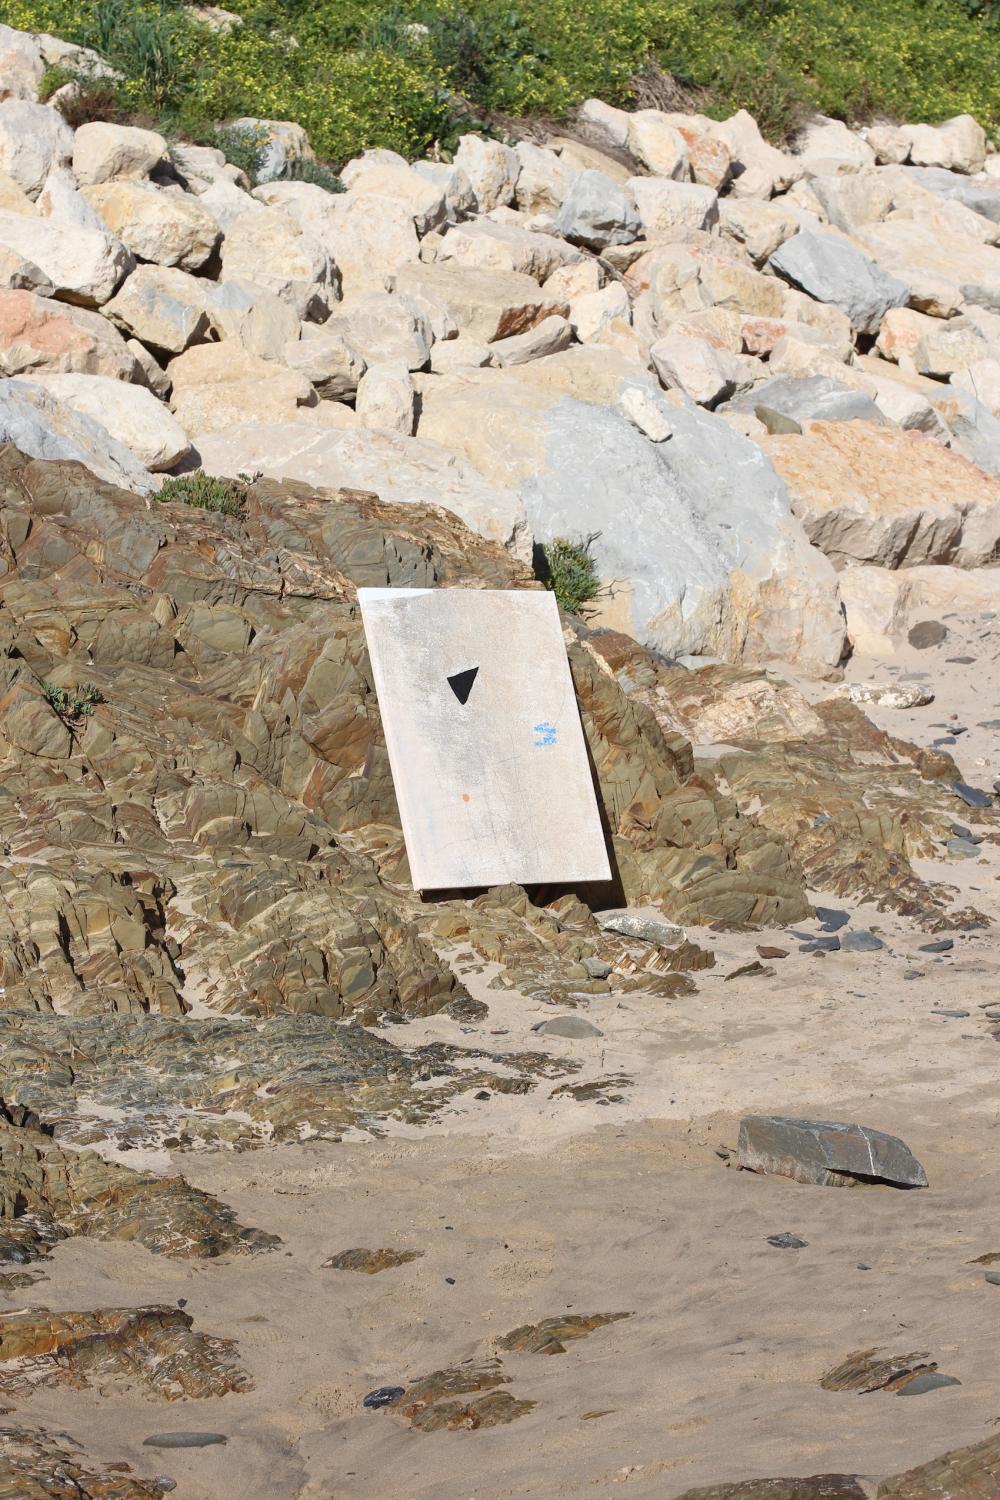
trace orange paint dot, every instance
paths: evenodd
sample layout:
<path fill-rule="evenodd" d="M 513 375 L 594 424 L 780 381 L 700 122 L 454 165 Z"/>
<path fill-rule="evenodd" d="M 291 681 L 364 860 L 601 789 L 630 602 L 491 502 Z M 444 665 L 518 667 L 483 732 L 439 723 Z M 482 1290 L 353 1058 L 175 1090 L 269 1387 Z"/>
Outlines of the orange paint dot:
<path fill-rule="evenodd" d="M 469 794 L 463 792 L 462 797 L 463 802 L 469 802 L 470 798 Z"/>

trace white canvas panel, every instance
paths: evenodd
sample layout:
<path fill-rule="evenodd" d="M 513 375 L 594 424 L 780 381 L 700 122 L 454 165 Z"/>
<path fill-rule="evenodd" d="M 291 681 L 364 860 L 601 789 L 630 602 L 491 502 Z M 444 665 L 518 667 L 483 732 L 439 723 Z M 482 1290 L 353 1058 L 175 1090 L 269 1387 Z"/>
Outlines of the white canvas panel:
<path fill-rule="evenodd" d="M 610 879 L 610 869 L 585 742 L 554 595 L 543 591 L 359 589 L 358 594 L 414 888 L 424 890 L 516 883 L 569 883 Z"/>

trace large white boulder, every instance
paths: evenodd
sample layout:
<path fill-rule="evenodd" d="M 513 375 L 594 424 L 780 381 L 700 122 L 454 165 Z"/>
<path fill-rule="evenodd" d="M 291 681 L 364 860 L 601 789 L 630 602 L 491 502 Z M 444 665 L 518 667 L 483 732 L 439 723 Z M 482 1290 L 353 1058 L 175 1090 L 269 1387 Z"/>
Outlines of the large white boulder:
<path fill-rule="evenodd" d="M 299 317 L 325 318 L 338 299 L 336 271 L 327 250 L 317 237 L 289 214 L 279 209 L 262 205 L 236 219 L 226 232 L 221 249 L 222 272 L 226 279 L 245 278 L 273 291 L 296 310 Z"/>
<path fill-rule="evenodd" d="M 711 137 L 722 141 L 728 148 L 732 164 L 732 193 L 739 197 L 769 198 L 776 193 L 785 191 L 802 176 L 802 165 L 796 158 L 773 147 L 764 140 L 756 123 L 746 110 L 741 110 L 724 121 L 711 123 L 708 132 Z"/>
<path fill-rule="evenodd" d="M 220 239 L 219 230 L 214 220 L 191 195 L 163 191 L 150 183 L 127 180 L 117 180 L 83 188 L 83 196 L 100 217 L 109 232 L 128 246 L 135 256 L 142 260 L 192 271 L 200 269 L 213 253 Z"/>
<path fill-rule="evenodd" d="M 31 457 L 42 459 L 71 460 L 82 464 L 100 479 L 142 494 L 151 493 L 157 483 L 127 447 L 113 438 L 103 425 L 58 399 L 39 385 L 25 379 L 12 379 L 0 382 L 0 444 L 9 442 Z"/>
<path fill-rule="evenodd" d="M 718 196 L 712 188 L 687 181 L 652 176 L 631 178 L 627 185 L 637 209 L 643 234 L 649 240 L 675 237 L 677 232 L 687 229 L 702 230 L 708 229 L 718 222 Z"/>
<path fill-rule="evenodd" d="M 73 145 L 73 133 L 59 112 L 45 105 L 17 99 L 10 99 L 0 102 L 0 168 L 18 184 L 31 199 L 36 198 L 51 167 L 68 163 Z"/>
<path fill-rule="evenodd" d="M 75 132 L 72 145 L 72 166 L 77 183 L 82 186 L 104 183 L 116 179 L 145 179 L 167 153 L 167 141 L 157 132 L 132 126 L 95 121 L 82 124 Z"/>
<path fill-rule="evenodd" d="M 276 181 L 255 190 L 257 199 L 286 213 L 319 242 L 339 272 L 344 297 L 366 290 L 386 291 L 393 276 L 404 263 L 418 260 L 420 246 L 410 209 L 392 198 L 360 192 L 333 195 L 312 184 Z"/>
<path fill-rule="evenodd" d="M 680 402 L 670 412 L 668 440 L 652 442 L 614 406 L 644 382 L 610 352 L 587 348 L 505 372 L 485 370 L 425 391 L 418 432 L 454 448 L 497 484 L 520 491 L 536 539 L 598 535 L 592 546 L 602 579 L 614 585 L 613 597 L 602 610 L 603 620 L 672 655 L 713 654 L 736 660 L 798 660 L 806 670 L 826 672 L 839 662 L 844 642 L 843 620 L 833 567 L 811 546 L 791 512 L 786 489 L 759 448 L 732 431 L 722 419 Z M 648 410 L 659 412 L 663 398 L 647 375 Z"/>
<path fill-rule="evenodd" d="M 169 354 L 178 354 L 193 344 L 208 338 L 213 330 L 213 320 L 209 300 L 210 284 L 179 269 L 142 263 L 129 275 L 115 296 L 106 304 L 104 312 L 118 327 L 153 349 Z"/>
<path fill-rule="evenodd" d="M 572 179 L 555 223 L 557 232 L 572 243 L 598 251 L 614 245 L 631 243 L 639 237 L 640 223 L 633 198 L 626 188 L 601 171 L 587 169 L 578 172 Z"/>
<path fill-rule="evenodd" d="M 230 342 L 193 346 L 171 361 L 166 370 L 172 382 L 171 408 L 186 434 L 223 432 L 249 421 L 271 422 L 299 419 L 299 408 L 316 406 L 316 398 L 309 380 L 302 374 L 261 358 Z"/>
<path fill-rule="evenodd" d="M 404 365 L 377 364 L 368 367 L 358 383 L 356 399 L 357 416 L 364 427 L 372 431 L 410 436 L 413 430 L 415 394 L 411 375 Z"/>
<path fill-rule="evenodd" d="M 819 114 L 796 135 L 791 147 L 792 154 L 798 158 L 804 172 L 808 177 L 853 173 L 875 164 L 875 151 L 860 135 L 851 130 L 841 121 Z"/>
<path fill-rule="evenodd" d="M 654 175 L 686 182 L 690 179 L 688 150 L 685 139 L 663 112 L 655 109 L 645 109 L 629 114 L 627 144 L 632 155 Z"/>
<path fill-rule="evenodd" d="M 13 101 L 35 101 L 46 64 L 35 36 L 0 23 L 0 102 Z"/>
<path fill-rule="evenodd" d="M 23 256 L 42 270 L 53 286 L 55 297 L 84 306 L 99 306 L 110 299 L 118 286 L 134 265 L 132 254 L 122 242 L 109 234 L 83 229 L 54 220 L 14 213 L 0 213 L 0 245 Z"/>
<path fill-rule="evenodd" d="M 289 342 L 299 338 L 300 321 L 294 309 L 272 291 L 243 278 L 232 278 L 209 286 L 206 305 L 215 331 L 223 340 L 235 340 L 251 353 L 264 358 L 281 359 L 283 350 Z"/>
<path fill-rule="evenodd" d="M 445 188 L 410 168 L 405 162 L 401 164 L 372 161 L 367 155 L 348 164 L 341 175 L 346 186 L 357 194 L 389 199 L 405 207 L 411 213 L 416 234 L 422 236 L 435 229 L 445 221 L 448 212 Z"/>
<path fill-rule="evenodd" d="M 91 418 L 105 428 L 115 440 L 128 448 L 142 465 L 154 472 L 170 469 L 189 453 L 190 444 L 184 431 L 166 406 L 143 385 L 130 384 L 105 376 L 85 374 L 34 374 L 32 380 L 75 411 Z"/>
<path fill-rule="evenodd" d="M 568 305 L 562 297 L 549 295 L 532 277 L 516 272 L 490 272 L 453 264 L 427 264 L 418 262 L 401 268 L 396 277 L 396 291 L 410 295 L 416 302 L 424 299 L 442 304 L 461 334 L 486 343 L 524 332 L 551 315 L 567 316 Z"/>
<path fill-rule="evenodd" d="M 521 164 L 519 156 L 514 149 L 501 142 L 473 134 L 461 135 L 454 157 L 454 164 L 465 173 L 476 196 L 479 211 L 484 213 L 499 206 L 513 203 Z"/>

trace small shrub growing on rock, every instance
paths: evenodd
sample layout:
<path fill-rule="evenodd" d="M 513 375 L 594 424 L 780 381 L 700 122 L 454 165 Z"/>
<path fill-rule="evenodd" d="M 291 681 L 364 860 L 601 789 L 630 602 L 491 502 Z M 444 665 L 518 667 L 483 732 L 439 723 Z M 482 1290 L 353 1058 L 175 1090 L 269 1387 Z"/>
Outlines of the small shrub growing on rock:
<path fill-rule="evenodd" d="M 241 170 L 253 186 L 257 186 L 257 175 L 261 167 L 267 143 L 263 130 L 225 127 L 212 132 L 207 142 L 222 151 L 227 161 Z"/>
<path fill-rule="evenodd" d="M 303 182 L 318 186 L 331 193 L 342 193 L 346 191 L 344 183 L 331 168 L 318 161 L 302 158 L 286 162 L 273 180 Z"/>
<path fill-rule="evenodd" d="M 163 503 L 178 502 L 199 509 L 232 516 L 240 516 L 245 496 L 245 485 L 227 478 L 207 475 L 203 470 L 196 470 L 189 474 L 169 478 L 163 483 L 157 498 Z"/>
<path fill-rule="evenodd" d="M 42 682 L 42 693 L 45 700 L 62 719 L 71 724 L 91 715 L 95 705 L 106 701 L 102 692 L 93 684 L 83 684 L 75 689 L 65 689 L 48 682 Z"/>
<path fill-rule="evenodd" d="M 549 589 L 555 593 L 559 607 L 568 613 L 585 614 L 587 605 L 608 592 L 601 582 L 591 548 L 599 533 L 593 533 L 581 542 L 559 537 L 536 548 L 536 572 Z"/>

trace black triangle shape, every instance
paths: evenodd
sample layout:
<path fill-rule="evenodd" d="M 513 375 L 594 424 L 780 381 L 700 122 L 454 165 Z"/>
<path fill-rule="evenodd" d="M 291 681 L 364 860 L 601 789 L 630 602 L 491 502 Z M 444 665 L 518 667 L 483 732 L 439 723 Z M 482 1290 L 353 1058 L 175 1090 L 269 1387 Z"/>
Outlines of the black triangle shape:
<path fill-rule="evenodd" d="M 447 680 L 458 700 L 462 705 L 466 704 L 479 670 L 477 666 L 449 676 Z"/>

